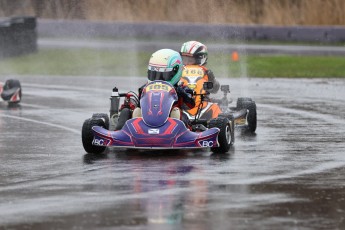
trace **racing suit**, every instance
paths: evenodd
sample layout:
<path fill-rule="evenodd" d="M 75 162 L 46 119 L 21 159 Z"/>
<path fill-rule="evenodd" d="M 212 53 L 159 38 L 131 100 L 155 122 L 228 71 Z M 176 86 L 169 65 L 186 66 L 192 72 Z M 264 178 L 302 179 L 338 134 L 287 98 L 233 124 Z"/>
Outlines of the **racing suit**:
<path fill-rule="evenodd" d="M 204 92 L 203 85 L 204 82 L 213 82 L 213 88 L 207 91 L 211 93 L 216 93 L 219 91 L 220 85 L 218 81 L 216 80 L 214 75 L 212 71 L 208 69 L 204 66 L 196 65 L 185 65 L 182 74 L 181 83 L 186 86 L 187 86 L 198 94 L 202 93 Z M 212 102 L 208 95 L 204 97 L 204 104 L 201 100 L 201 96 L 197 95 L 198 96 L 194 96 L 196 106 L 192 109 L 188 108 L 183 109 L 191 116 L 196 116 L 200 108 L 204 108 L 208 106 L 208 102 Z M 213 105 L 209 112 L 211 117 L 217 117 L 221 111 L 218 105 Z"/>
<path fill-rule="evenodd" d="M 212 71 L 204 66 L 194 65 L 188 65 L 186 66 L 185 66 L 183 71 L 181 80 L 183 81 L 183 78 L 186 77 L 198 77 L 196 78 L 202 77 L 204 81 L 209 81 L 213 83 L 213 88 L 208 92 L 213 93 L 217 93 L 220 87 L 220 85 L 216 78 L 215 77 Z M 185 82 L 186 84 L 188 83 L 186 82 Z"/>

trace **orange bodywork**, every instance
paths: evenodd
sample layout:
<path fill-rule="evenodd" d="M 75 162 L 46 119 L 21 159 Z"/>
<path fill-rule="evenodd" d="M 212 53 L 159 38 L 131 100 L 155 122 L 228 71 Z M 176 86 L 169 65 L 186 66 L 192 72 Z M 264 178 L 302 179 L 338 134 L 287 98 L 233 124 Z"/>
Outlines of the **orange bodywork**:
<path fill-rule="evenodd" d="M 180 81 L 186 86 L 193 90 L 198 94 L 205 93 L 205 91 L 203 88 L 203 83 L 208 81 L 208 76 L 206 73 L 206 68 L 202 66 L 196 65 L 188 65 L 183 68 L 182 76 Z M 220 113 L 221 113 L 221 109 L 219 108 L 218 104 L 205 101 L 201 102 L 201 96 L 194 96 L 195 102 L 195 107 L 186 111 L 189 115 L 193 116 L 197 115 L 198 109 L 200 105 L 203 111 L 200 118 L 209 119 L 213 118 L 217 118 Z"/>

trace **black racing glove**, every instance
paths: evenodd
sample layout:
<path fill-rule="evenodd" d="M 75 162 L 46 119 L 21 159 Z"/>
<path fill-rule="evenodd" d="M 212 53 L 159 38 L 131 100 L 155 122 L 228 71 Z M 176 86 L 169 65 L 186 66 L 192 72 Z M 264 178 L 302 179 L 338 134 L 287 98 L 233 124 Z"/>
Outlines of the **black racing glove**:
<path fill-rule="evenodd" d="M 215 77 L 213 73 L 213 71 L 209 70 L 207 70 L 206 73 L 208 76 L 209 81 L 214 82 L 215 81 Z"/>
<path fill-rule="evenodd" d="M 216 79 L 212 71 L 211 70 L 207 70 L 206 73 L 208 76 L 208 80 L 213 83 L 213 89 L 209 90 L 210 93 L 217 93 L 220 87 L 220 85 L 218 81 Z"/>
<path fill-rule="evenodd" d="M 192 96 L 193 95 L 193 91 L 187 87 L 179 86 L 176 87 L 176 91 L 177 93 L 179 98 L 182 97 L 183 101 L 189 108 L 193 108 L 195 106 L 195 102 Z"/>
<path fill-rule="evenodd" d="M 187 94 L 191 94 L 189 95 L 192 96 L 194 95 L 194 91 L 188 87 L 185 87 L 184 89 Z"/>

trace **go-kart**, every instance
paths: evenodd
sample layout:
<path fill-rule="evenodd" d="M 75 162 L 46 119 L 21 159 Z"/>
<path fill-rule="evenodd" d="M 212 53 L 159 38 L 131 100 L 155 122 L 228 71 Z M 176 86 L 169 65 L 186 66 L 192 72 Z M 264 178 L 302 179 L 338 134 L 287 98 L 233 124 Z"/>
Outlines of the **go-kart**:
<path fill-rule="evenodd" d="M 9 106 L 10 105 L 16 104 L 20 102 L 22 97 L 22 89 L 19 80 L 13 79 L 9 79 L 5 81 L 5 83 L 0 82 L 0 101 L 3 101 L 8 102 Z"/>
<path fill-rule="evenodd" d="M 233 143 L 234 122 L 226 117 L 211 119 L 208 123 L 193 125 L 186 124 L 181 120 L 169 117 L 170 112 L 174 104 L 178 99 L 175 88 L 171 84 L 159 80 L 148 83 L 143 89 L 140 101 L 142 117 L 131 118 L 131 113 L 139 101 L 138 97 L 134 92 L 122 93 L 118 93 L 118 89 L 114 87 L 111 100 L 110 120 L 107 114 L 95 114 L 90 118 L 84 121 L 82 129 L 82 141 L 85 151 L 89 153 L 102 153 L 108 147 L 134 148 L 145 149 L 174 149 L 197 148 L 210 148 L 214 152 L 227 152 Z M 121 97 L 125 97 L 123 105 L 119 106 L 119 101 Z M 110 123 L 116 123 L 114 131 L 110 127 Z"/>
<path fill-rule="evenodd" d="M 229 85 L 222 85 L 221 90 L 224 94 L 221 99 L 209 98 L 205 99 L 201 99 L 200 104 L 196 106 L 198 107 L 197 112 L 195 115 L 190 114 L 188 110 L 183 110 L 184 114 L 188 117 L 192 124 L 197 124 L 204 123 L 211 120 L 215 118 L 213 115 L 215 114 L 214 111 L 219 111 L 216 117 L 226 117 L 230 120 L 234 121 L 235 128 L 239 128 L 253 133 L 256 131 L 257 125 L 257 118 L 256 103 L 250 98 L 245 97 L 241 97 L 237 99 L 236 107 L 230 107 L 229 105 L 232 101 L 228 100 L 227 94 L 230 93 Z M 197 96 L 205 97 L 205 94 L 193 94 Z"/>
<path fill-rule="evenodd" d="M 228 94 L 230 93 L 230 89 L 229 85 L 221 85 L 221 90 L 224 96 L 220 99 L 210 98 L 209 95 L 205 95 L 205 89 L 204 85 L 206 81 L 203 77 L 204 73 L 203 69 L 198 66 L 193 65 L 187 66 L 184 69 L 183 75 L 181 79 L 182 84 L 190 88 L 195 92 L 194 97 L 196 105 L 193 109 L 184 109 L 185 114 L 193 124 L 197 124 L 209 121 L 212 119 L 219 117 L 226 117 L 230 120 L 233 120 L 236 128 L 241 128 L 249 131 L 253 133 L 255 132 L 257 125 L 257 120 L 256 103 L 251 98 L 245 97 L 247 98 L 242 97 L 237 99 L 236 107 L 229 107 L 232 101 L 228 99 Z"/>

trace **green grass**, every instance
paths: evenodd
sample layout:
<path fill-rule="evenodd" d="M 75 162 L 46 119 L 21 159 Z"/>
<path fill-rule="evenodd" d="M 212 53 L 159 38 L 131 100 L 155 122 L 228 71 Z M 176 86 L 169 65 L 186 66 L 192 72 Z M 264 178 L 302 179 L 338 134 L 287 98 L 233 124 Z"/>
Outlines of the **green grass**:
<path fill-rule="evenodd" d="M 304 77 L 308 78 L 313 77 L 345 77 L 345 58 L 341 57 L 312 56 L 290 56 L 268 57 L 261 57 L 253 56 L 248 58 L 248 62 L 250 63 L 248 71 L 250 76 L 283 77 Z"/>
<path fill-rule="evenodd" d="M 224 74 L 223 76 L 238 77 L 244 76 L 253 77 L 273 77 L 296 78 L 302 78 L 345 77 L 345 58 L 340 56 L 296 56 L 292 55 L 286 56 L 278 56 L 268 55 L 262 56 L 256 55 L 240 56 L 240 61 L 236 62 L 231 61 L 230 54 L 226 55 L 222 54 L 217 56 L 212 61 L 211 57 L 208 65 L 217 75 Z"/>
<path fill-rule="evenodd" d="M 5 75 L 5 74 L 48 75 L 71 75 L 94 76 L 134 75 L 140 75 L 146 72 L 146 68 L 143 67 L 148 63 L 149 54 L 140 52 L 123 52 L 119 53 L 105 50 L 102 51 L 90 49 L 73 49 L 69 50 L 65 49 L 46 49 L 33 54 L 2 60 L 0 62 L 0 74 Z"/>
<path fill-rule="evenodd" d="M 83 49 L 43 49 L 36 53 L 24 56 L 0 60 L 0 75 L 18 74 L 21 75 L 69 75 L 92 76 L 146 76 L 147 64 L 150 57 L 151 53 L 147 52 L 109 51 L 105 50 Z M 320 77 L 345 77 L 345 58 L 333 56 L 272 56 L 268 55 L 262 56 L 254 55 L 240 56 L 240 62 L 233 62 L 229 53 L 213 53 L 209 55 L 208 67 L 213 70 L 217 77 L 239 77 L 243 76 L 254 77 L 301 77 L 305 78 Z"/>

